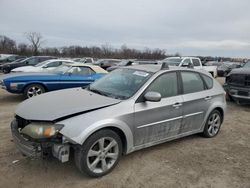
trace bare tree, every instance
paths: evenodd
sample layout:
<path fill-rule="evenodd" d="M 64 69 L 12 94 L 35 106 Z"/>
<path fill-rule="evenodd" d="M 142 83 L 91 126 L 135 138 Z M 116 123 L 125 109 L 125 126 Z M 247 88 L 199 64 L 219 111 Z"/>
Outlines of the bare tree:
<path fill-rule="evenodd" d="M 5 36 L 0 36 L 0 51 L 6 53 L 15 53 L 16 49 L 16 42 L 13 40 Z"/>
<path fill-rule="evenodd" d="M 42 44 L 44 42 L 43 37 L 40 33 L 34 32 L 28 32 L 30 33 L 25 33 L 25 35 L 28 40 L 31 44 L 32 52 L 33 50 L 33 55 L 37 55 L 38 53 L 38 51 Z"/>

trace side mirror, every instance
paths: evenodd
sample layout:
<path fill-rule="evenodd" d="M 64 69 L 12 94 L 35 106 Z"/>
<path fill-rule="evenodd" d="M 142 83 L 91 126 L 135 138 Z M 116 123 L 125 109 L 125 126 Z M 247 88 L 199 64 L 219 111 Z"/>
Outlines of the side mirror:
<path fill-rule="evenodd" d="M 27 65 L 30 63 L 27 61 L 24 63 Z"/>
<path fill-rule="evenodd" d="M 159 102 L 161 99 L 161 94 L 157 92 L 151 91 L 147 92 L 144 96 L 144 98 L 146 101 L 155 102 Z"/>
<path fill-rule="evenodd" d="M 48 68 L 48 65 L 45 65 L 41 68 Z"/>

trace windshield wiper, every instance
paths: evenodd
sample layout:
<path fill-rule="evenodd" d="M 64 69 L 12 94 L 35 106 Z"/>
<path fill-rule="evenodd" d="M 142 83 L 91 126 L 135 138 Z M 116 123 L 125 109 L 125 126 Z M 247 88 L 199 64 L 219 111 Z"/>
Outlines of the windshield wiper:
<path fill-rule="evenodd" d="M 94 93 L 96 93 L 100 95 L 106 96 L 110 96 L 106 93 L 96 89 L 92 89 L 88 88 L 88 90 Z"/>

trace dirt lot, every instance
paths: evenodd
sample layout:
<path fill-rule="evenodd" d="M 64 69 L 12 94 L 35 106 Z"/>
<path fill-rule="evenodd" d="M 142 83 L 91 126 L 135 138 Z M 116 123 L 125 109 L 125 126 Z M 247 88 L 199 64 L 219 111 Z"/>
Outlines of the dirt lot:
<path fill-rule="evenodd" d="M 212 139 L 206 139 L 196 135 L 192 136 L 139 151 L 122 158 L 118 165 L 110 175 L 97 179 L 89 178 L 79 173 L 75 167 L 72 159 L 69 163 L 62 164 L 56 160 L 32 160 L 25 158 L 16 150 L 11 138 L 9 125 L 14 113 L 16 106 L 24 99 L 20 96 L 12 95 L 0 89 L 0 184 L 0 188 L 6 188 L 23 187 L 27 188 L 50 187 L 69 187 L 73 188 L 78 187 L 172 187 L 216 187 L 223 188 L 234 187 L 250 188 L 250 106 L 240 106 L 233 103 L 228 103 L 228 111 L 222 129 L 218 136 Z M 19 162 L 13 163 L 16 159 Z"/>

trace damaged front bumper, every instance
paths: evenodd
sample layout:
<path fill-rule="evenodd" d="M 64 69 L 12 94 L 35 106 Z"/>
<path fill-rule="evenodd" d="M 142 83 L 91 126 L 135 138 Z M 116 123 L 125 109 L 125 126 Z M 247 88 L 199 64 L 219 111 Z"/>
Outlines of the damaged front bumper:
<path fill-rule="evenodd" d="M 11 131 L 13 139 L 14 142 L 18 150 L 24 155 L 31 158 L 40 158 L 44 156 L 46 152 L 46 156 L 47 155 L 49 150 L 52 155 L 60 161 L 63 162 L 67 162 L 69 159 L 70 151 L 70 147 L 69 143 L 51 143 L 35 142 L 30 140 L 26 138 L 19 132 L 18 125 L 16 120 L 11 121 Z"/>
<path fill-rule="evenodd" d="M 237 87 L 229 85 L 226 82 L 223 86 L 223 87 L 227 94 L 228 95 L 233 98 L 233 100 L 237 102 L 237 103 L 241 103 L 248 104 L 250 103 L 250 89 L 245 87 Z"/>

